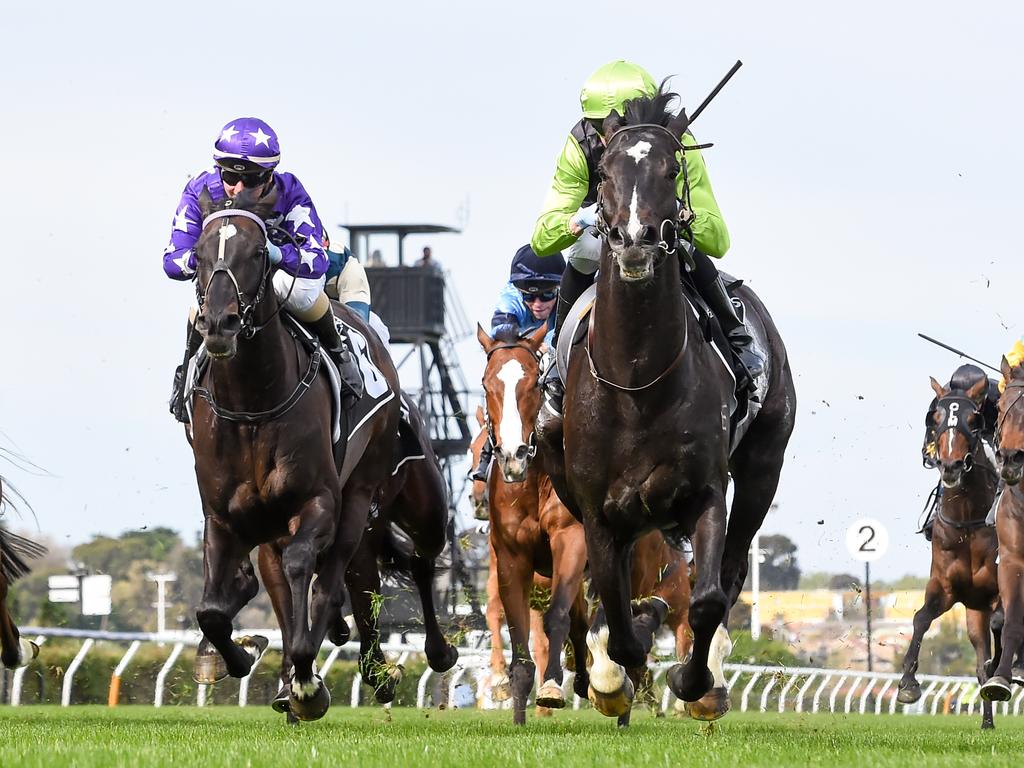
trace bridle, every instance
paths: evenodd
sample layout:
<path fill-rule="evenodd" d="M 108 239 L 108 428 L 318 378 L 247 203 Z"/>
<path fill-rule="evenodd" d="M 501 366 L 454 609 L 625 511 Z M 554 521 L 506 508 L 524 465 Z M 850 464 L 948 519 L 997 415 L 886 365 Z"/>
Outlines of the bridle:
<path fill-rule="evenodd" d="M 528 352 L 539 364 L 543 355 L 520 339 L 515 341 L 503 342 L 496 344 L 487 351 L 486 358 L 488 362 L 493 354 L 499 350 L 512 349 L 522 349 Z M 489 410 L 485 407 L 484 412 L 485 426 L 491 446 L 497 448 L 498 444 Z M 527 444 L 528 450 L 526 458 L 527 463 L 535 457 L 537 451 L 536 436 L 536 430 L 531 430 Z M 539 374 L 533 388 L 540 388 L 540 379 Z"/>
<path fill-rule="evenodd" d="M 608 142 L 604 156 L 607 157 L 616 141 L 626 134 L 639 130 L 656 130 L 667 136 L 682 158 L 681 169 L 684 175 L 683 198 L 676 198 L 680 208 L 680 216 L 664 219 L 659 226 L 657 247 L 660 252 L 654 263 L 655 268 L 668 256 L 676 253 L 681 239 L 681 229 L 689 230 L 689 225 L 680 217 L 689 211 L 689 188 L 684 155 L 686 151 L 699 150 L 713 145 L 703 144 L 687 146 L 665 126 L 654 123 L 642 123 L 618 128 Z M 612 228 L 608 224 L 605 213 L 603 182 L 597 188 L 597 217 L 596 228 L 609 244 L 614 258 L 618 261 L 618 253 L 611 245 L 609 237 Z"/>
<path fill-rule="evenodd" d="M 964 464 L 964 472 L 970 472 L 974 466 L 974 460 L 973 455 L 980 440 L 980 434 L 983 428 L 984 418 L 981 410 L 972 399 L 964 395 L 949 394 L 939 399 L 936 404 L 936 408 L 942 415 L 942 419 L 933 439 L 938 447 L 941 439 L 944 434 L 952 430 L 964 435 L 968 442 L 968 451 L 963 460 Z M 976 428 L 972 429 L 968 426 L 968 417 L 976 413 L 981 423 Z"/>
<path fill-rule="evenodd" d="M 995 435 L 995 441 L 998 446 L 1000 443 L 1000 435 L 1002 426 L 1005 419 L 1009 413 L 1024 396 L 1024 379 L 1013 379 L 1005 384 L 1004 390 L 1017 390 L 1016 396 L 1010 404 L 1002 411 L 997 420 Z"/>
<path fill-rule="evenodd" d="M 260 247 L 259 252 L 262 262 L 261 278 L 253 299 L 248 301 L 235 275 L 225 260 L 226 241 L 234 234 L 234 226 L 226 221 L 222 226 L 218 246 L 218 256 L 205 289 L 201 288 L 197 278 L 195 286 L 198 306 L 202 310 L 211 283 L 218 274 L 225 274 L 231 282 L 236 294 L 241 322 L 241 334 L 243 338 L 250 339 L 270 324 L 281 311 L 295 286 L 297 276 L 293 275 L 288 293 L 267 320 L 257 326 L 255 319 L 255 313 L 265 296 L 272 266 L 266 246 Z M 243 209 L 226 208 L 206 216 L 201 224 L 203 232 L 212 221 L 237 216 L 249 219 L 258 225 L 266 240 L 268 233 L 268 226 L 258 215 Z M 288 230 L 278 227 L 271 227 L 275 232 L 283 235 L 298 249 L 298 243 Z"/>

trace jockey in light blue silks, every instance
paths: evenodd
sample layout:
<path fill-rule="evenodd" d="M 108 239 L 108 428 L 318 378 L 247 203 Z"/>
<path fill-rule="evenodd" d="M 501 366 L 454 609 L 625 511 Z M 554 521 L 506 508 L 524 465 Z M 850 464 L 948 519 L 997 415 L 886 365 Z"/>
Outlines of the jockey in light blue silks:
<path fill-rule="evenodd" d="M 513 341 L 545 324 L 548 330 L 544 342 L 550 347 L 553 338 L 555 323 L 555 311 L 559 290 L 559 283 L 566 265 L 561 253 L 543 258 L 537 256 L 528 243 L 516 252 L 511 265 L 509 282 L 500 291 L 491 322 L 491 337 L 499 340 Z M 488 468 L 492 457 L 493 447 L 488 437 L 481 449 L 478 465 L 470 477 L 474 480 L 486 481 Z"/>
<path fill-rule="evenodd" d="M 196 257 L 193 249 L 202 231 L 202 217 L 198 200 L 204 188 L 214 201 L 237 197 L 244 189 L 255 190 L 260 198 L 276 187 L 278 198 L 268 223 L 289 233 L 299 247 L 286 237 L 273 237 L 267 243 L 270 259 L 275 268 L 272 281 L 278 300 L 284 302 L 284 309 L 312 328 L 335 363 L 350 394 L 361 395 L 362 386 L 356 364 L 337 329 L 329 300 L 323 290 L 329 261 L 324 248 L 325 232 L 309 195 L 295 175 L 275 171 L 281 158 L 278 136 L 267 123 L 257 118 L 243 116 L 224 125 L 214 144 L 214 165 L 195 174 L 186 185 L 174 216 L 170 241 L 163 253 L 164 272 L 174 280 L 190 280 L 195 278 Z M 183 399 L 183 371 L 201 344 L 203 337 L 194 329 L 195 307 L 190 314 L 185 362 L 176 370 L 170 410 L 179 421 L 187 422 L 188 418 Z"/>

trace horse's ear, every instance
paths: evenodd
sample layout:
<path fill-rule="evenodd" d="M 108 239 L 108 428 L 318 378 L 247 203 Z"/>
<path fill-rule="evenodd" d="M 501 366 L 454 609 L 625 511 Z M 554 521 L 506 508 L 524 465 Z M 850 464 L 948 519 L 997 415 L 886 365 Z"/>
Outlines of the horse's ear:
<path fill-rule="evenodd" d="M 476 411 L 476 418 L 479 426 L 483 427 L 486 421 L 484 408 L 478 404 Z"/>
<path fill-rule="evenodd" d="M 625 124 L 625 120 L 616 110 L 612 110 L 602 123 L 602 135 L 605 141 L 609 141 L 616 131 L 617 131 Z"/>
<path fill-rule="evenodd" d="M 930 383 L 932 388 L 935 393 L 937 398 L 943 398 L 947 393 L 945 389 L 934 377 L 930 377 Z"/>
<path fill-rule="evenodd" d="M 989 384 L 987 377 L 983 377 L 968 389 L 966 394 L 973 401 L 980 405 L 985 401 L 987 395 Z"/>
<path fill-rule="evenodd" d="M 1013 369 L 1004 354 L 1001 360 L 1000 368 L 1004 381 L 1008 383 L 1012 380 L 1012 373 Z"/>
<path fill-rule="evenodd" d="M 478 341 L 485 352 L 489 353 L 494 342 L 479 323 L 477 325 L 477 337 Z"/>
<path fill-rule="evenodd" d="M 532 350 L 536 352 L 544 342 L 548 329 L 547 323 L 543 323 L 539 327 L 528 334 L 526 338 Z"/>
<path fill-rule="evenodd" d="M 199 206 L 202 217 L 204 219 L 210 215 L 214 210 L 215 205 L 209 192 L 208 188 L 204 186 L 199 196 L 198 201 Z"/>
<path fill-rule="evenodd" d="M 686 114 L 685 109 L 681 109 L 669 122 L 667 126 L 668 130 L 675 136 L 680 137 L 686 132 L 689 126 L 689 118 Z"/>

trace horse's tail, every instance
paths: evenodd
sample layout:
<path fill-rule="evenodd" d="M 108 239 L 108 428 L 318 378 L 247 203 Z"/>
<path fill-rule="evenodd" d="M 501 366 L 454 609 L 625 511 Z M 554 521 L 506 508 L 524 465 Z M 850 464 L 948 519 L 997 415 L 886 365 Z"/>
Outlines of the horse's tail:
<path fill-rule="evenodd" d="M 0 574 L 9 583 L 27 574 L 30 570 L 26 560 L 40 558 L 48 552 L 47 547 L 13 533 L 0 522 Z"/>

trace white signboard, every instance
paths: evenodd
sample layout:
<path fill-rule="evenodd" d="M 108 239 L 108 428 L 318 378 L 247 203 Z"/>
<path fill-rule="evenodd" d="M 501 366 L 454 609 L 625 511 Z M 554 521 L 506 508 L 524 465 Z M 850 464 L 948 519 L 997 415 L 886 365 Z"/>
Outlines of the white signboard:
<path fill-rule="evenodd" d="M 48 596 L 49 601 L 55 603 L 77 603 L 79 599 L 79 592 L 77 588 L 74 589 L 50 589 Z"/>
<path fill-rule="evenodd" d="M 77 590 L 79 586 L 79 580 L 77 576 L 73 575 L 53 575 L 48 577 L 48 588 L 52 590 L 65 589 L 72 589 Z"/>
<path fill-rule="evenodd" d="M 85 576 L 82 580 L 82 607 L 81 611 L 83 615 L 91 615 L 102 616 L 111 614 L 111 595 L 112 577 L 108 575 Z"/>
<path fill-rule="evenodd" d="M 871 518 L 861 518 L 848 528 L 846 536 L 846 545 L 851 556 L 856 560 L 867 563 L 878 561 L 886 554 L 889 546 L 889 537 L 886 527 L 880 522 Z"/>

